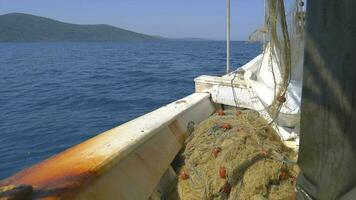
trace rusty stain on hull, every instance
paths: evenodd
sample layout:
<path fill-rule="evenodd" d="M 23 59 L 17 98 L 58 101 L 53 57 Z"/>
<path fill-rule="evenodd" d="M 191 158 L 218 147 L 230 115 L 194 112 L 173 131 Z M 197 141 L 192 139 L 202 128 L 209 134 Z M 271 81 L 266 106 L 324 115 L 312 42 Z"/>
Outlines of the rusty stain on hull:
<path fill-rule="evenodd" d="M 0 186 L 13 185 L 31 185 L 34 189 L 34 198 L 40 198 L 45 197 L 53 199 L 62 198 L 66 196 L 74 195 L 74 192 L 81 187 L 85 186 L 85 182 L 88 182 L 96 177 L 100 174 L 100 167 L 105 160 L 105 156 L 91 155 L 93 156 L 84 155 L 82 151 L 97 145 L 93 144 L 100 138 L 94 138 L 61 153 L 48 159 L 43 162 L 36 165 L 17 174 L 10 178 L 0 182 Z"/>
<path fill-rule="evenodd" d="M 150 151 L 157 151 L 160 143 L 167 153 L 158 156 L 156 165 L 168 165 L 160 167 L 166 168 L 155 174 L 150 183 L 159 184 L 154 181 L 159 181 L 158 177 L 163 175 L 169 164 L 173 159 L 180 145 L 183 141 L 184 131 L 189 121 L 194 120 L 198 122 L 209 116 L 215 110 L 209 98 L 209 94 L 203 93 L 195 93 L 177 102 L 186 102 L 176 104 L 175 102 L 131 121 L 118 127 L 112 129 L 54 156 L 40 163 L 22 171 L 0 182 L 0 199 L 2 194 L 1 189 L 10 185 L 19 186 L 24 185 L 33 187 L 32 199 L 75 199 L 79 195 L 81 199 L 87 195 L 93 195 L 88 198 L 93 197 L 99 193 L 105 196 L 112 193 L 118 194 L 130 191 L 117 191 L 118 188 L 103 189 L 101 183 L 114 183 L 117 178 L 125 178 L 125 172 L 117 171 L 119 169 L 129 169 L 136 166 L 128 166 L 123 163 L 132 163 L 129 159 L 141 156 L 134 152 L 146 152 L 142 158 L 133 162 L 147 162 L 147 159 L 151 159 Z M 87 191 L 96 191 L 101 190 L 94 195 Z M 133 180 L 142 182 L 142 178 Z M 173 149 L 168 146 L 175 144 Z M 154 188 L 156 184 L 148 187 Z M 179 123 L 175 120 L 181 120 Z M 114 200 L 115 197 L 109 197 Z M 131 180 L 125 179 L 126 182 Z M 111 175 L 115 173 L 115 177 Z M 156 144 L 152 141 L 157 141 Z"/>

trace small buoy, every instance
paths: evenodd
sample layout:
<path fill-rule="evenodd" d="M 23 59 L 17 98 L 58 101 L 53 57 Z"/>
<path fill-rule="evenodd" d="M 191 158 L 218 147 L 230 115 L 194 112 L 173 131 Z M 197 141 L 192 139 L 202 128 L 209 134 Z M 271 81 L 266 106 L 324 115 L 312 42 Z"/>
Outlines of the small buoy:
<path fill-rule="evenodd" d="M 297 180 L 298 179 L 294 176 L 289 177 L 291 178 L 291 184 L 294 185 L 294 184 Z"/>
<path fill-rule="evenodd" d="M 219 174 L 221 178 L 226 179 L 227 171 L 226 173 L 226 168 L 223 166 L 221 166 L 219 170 Z"/>
<path fill-rule="evenodd" d="M 286 102 L 286 98 L 283 96 L 278 96 L 277 98 L 277 102 L 278 101 L 282 103 Z"/>
<path fill-rule="evenodd" d="M 221 126 L 221 128 L 226 129 L 226 130 L 231 129 L 231 125 L 227 123 L 223 123 Z"/>
<path fill-rule="evenodd" d="M 221 109 L 217 111 L 217 114 L 220 116 L 224 116 L 225 114 L 225 112 Z"/>
<path fill-rule="evenodd" d="M 243 113 L 241 111 L 237 111 L 236 114 L 236 116 L 239 116 Z"/>
<path fill-rule="evenodd" d="M 266 157 L 267 155 L 268 157 L 268 151 L 266 150 L 262 150 L 261 153 L 261 155 Z"/>
<path fill-rule="evenodd" d="M 287 175 L 285 171 L 281 171 L 279 175 L 279 180 L 283 180 L 287 179 Z"/>
<path fill-rule="evenodd" d="M 186 148 L 190 150 L 192 147 L 193 149 L 193 145 L 189 143 L 190 144 L 187 144 Z"/>
<path fill-rule="evenodd" d="M 181 179 L 183 180 L 187 180 L 189 178 L 189 174 L 185 171 L 182 171 L 180 175 Z"/>
<path fill-rule="evenodd" d="M 219 153 L 221 152 L 221 148 L 217 147 L 215 147 L 212 152 L 214 156 L 214 157 L 218 157 Z"/>
<path fill-rule="evenodd" d="M 223 187 L 223 192 L 228 195 L 230 194 L 231 190 L 231 185 L 227 182 L 226 182 Z"/>

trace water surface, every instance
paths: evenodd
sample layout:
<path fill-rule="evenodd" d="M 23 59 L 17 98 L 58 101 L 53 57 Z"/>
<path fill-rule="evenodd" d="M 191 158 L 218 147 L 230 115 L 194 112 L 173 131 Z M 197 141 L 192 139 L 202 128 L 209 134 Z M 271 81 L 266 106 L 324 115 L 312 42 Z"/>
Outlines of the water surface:
<path fill-rule="evenodd" d="M 192 93 L 194 89 L 193 79 L 200 75 L 222 75 L 225 70 L 225 42 L 157 42 L 155 43 L 0 43 L 0 180 L 26 167 L 36 163 L 102 132 Z M 232 67 L 236 68 L 244 64 L 256 56 L 261 50 L 261 45 L 242 42 L 232 42 Z"/>

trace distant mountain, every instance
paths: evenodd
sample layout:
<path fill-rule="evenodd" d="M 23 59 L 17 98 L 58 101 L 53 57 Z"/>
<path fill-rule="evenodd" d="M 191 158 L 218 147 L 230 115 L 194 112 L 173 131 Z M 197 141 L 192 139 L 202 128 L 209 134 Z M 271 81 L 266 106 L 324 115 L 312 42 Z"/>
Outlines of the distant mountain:
<path fill-rule="evenodd" d="M 151 41 L 162 40 L 163 38 L 138 33 L 108 25 L 79 25 L 62 22 L 47 18 L 27 14 L 17 13 L 12 13 L 10 14 L 0 15 L 0 42 L 53 42 L 60 41 L 83 42 L 104 42 L 111 41 L 115 42 L 130 41 Z"/>

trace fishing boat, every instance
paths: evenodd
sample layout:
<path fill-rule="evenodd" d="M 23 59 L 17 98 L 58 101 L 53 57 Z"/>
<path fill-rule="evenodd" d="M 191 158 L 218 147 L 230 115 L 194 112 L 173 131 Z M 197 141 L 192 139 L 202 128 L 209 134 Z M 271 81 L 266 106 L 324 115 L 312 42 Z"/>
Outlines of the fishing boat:
<path fill-rule="evenodd" d="M 227 110 L 237 108 L 257 111 L 275 130 L 286 145 L 297 152 L 299 147 L 300 106 L 301 100 L 303 55 L 304 47 L 303 42 L 305 14 L 305 3 L 301 0 L 296 0 L 294 9 L 290 17 L 295 21 L 288 23 L 283 1 L 266 1 L 266 25 L 251 35 L 252 41 L 259 37 L 263 41 L 264 47 L 261 54 L 235 71 L 230 71 L 230 1 L 227 0 L 227 55 L 226 74 L 222 76 L 209 76 L 203 75 L 195 79 L 195 93 L 171 103 L 103 133 L 22 171 L 0 182 L 0 196 L 6 199 L 153 199 L 161 199 L 161 194 L 168 189 L 177 176 L 176 171 L 172 167 L 172 163 L 184 146 L 185 139 L 194 131 L 194 126 L 206 119 L 220 109 Z"/>
<path fill-rule="evenodd" d="M 219 108 L 235 107 L 246 109 L 253 109 L 259 111 L 267 120 L 271 121 L 283 140 L 292 148 L 297 149 L 298 143 L 298 135 L 296 129 L 298 122 L 301 86 L 295 86 L 285 91 L 283 95 L 287 102 L 280 108 L 283 112 L 278 118 L 285 123 L 274 122 L 273 116 L 265 109 L 266 105 L 271 105 L 275 95 L 273 87 L 281 84 L 282 80 L 281 58 L 275 55 L 281 55 L 270 42 L 264 41 L 264 48 L 262 53 L 236 71 L 230 72 L 230 1 L 227 1 L 227 61 L 226 68 L 227 74 L 223 76 L 200 76 L 195 79 L 195 93 L 103 133 L 16 174 L 0 182 L 2 193 L 21 198 L 56 199 L 148 199 L 157 191 L 164 191 L 176 176 L 171 164 L 184 145 L 184 140 L 194 126 L 210 116 Z M 271 66 L 277 73 L 269 72 Z M 301 1 L 297 1 L 298 6 Z"/>

